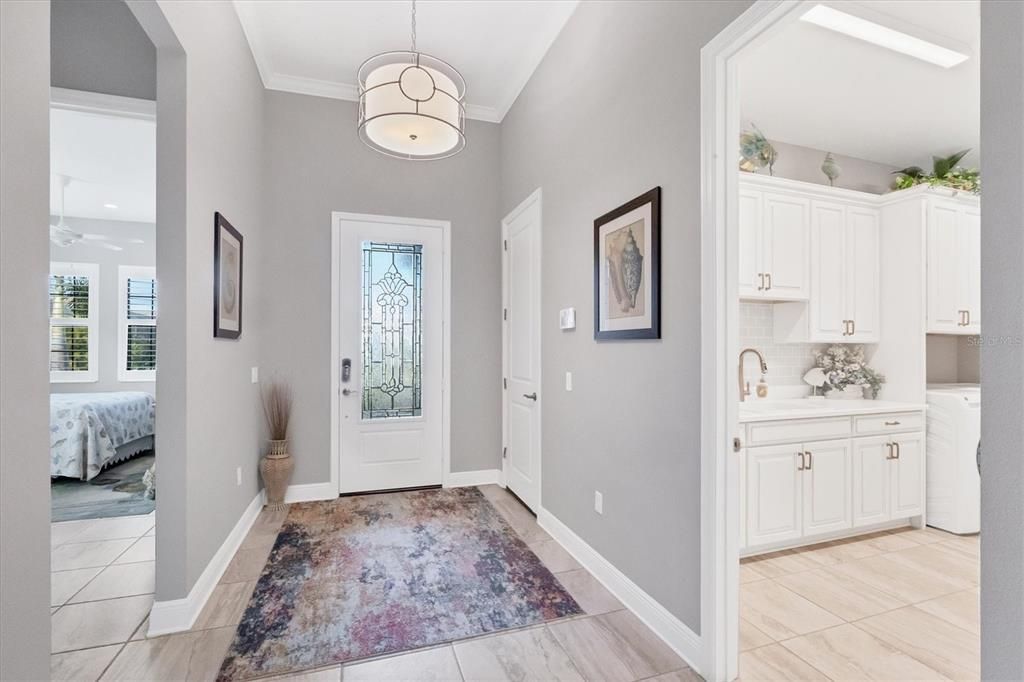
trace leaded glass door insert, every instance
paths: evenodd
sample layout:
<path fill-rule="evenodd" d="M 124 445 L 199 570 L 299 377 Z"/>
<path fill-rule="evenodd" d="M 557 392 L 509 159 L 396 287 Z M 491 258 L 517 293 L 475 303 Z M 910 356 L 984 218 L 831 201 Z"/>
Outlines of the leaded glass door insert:
<path fill-rule="evenodd" d="M 362 246 L 362 419 L 371 420 L 422 416 L 422 319 L 423 281 L 422 245 L 363 241 Z"/>

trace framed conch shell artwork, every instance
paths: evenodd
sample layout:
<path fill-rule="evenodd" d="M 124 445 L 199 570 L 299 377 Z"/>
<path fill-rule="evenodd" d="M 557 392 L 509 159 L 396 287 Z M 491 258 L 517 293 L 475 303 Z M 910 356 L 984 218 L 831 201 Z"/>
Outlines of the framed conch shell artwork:
<path fill-rule="evenodd" d="M 660 186 L 651 190 L 594 220 L 594 335 L 597 340 L 618 339 L 660 339 Z"/>
<path fill-rule="evenodd" d="M 214 271 L 214 337 L 237 339 L 240 335 L 242 327 L 242 253 L 243 237 L 218 211 L 215 215 Z"/>

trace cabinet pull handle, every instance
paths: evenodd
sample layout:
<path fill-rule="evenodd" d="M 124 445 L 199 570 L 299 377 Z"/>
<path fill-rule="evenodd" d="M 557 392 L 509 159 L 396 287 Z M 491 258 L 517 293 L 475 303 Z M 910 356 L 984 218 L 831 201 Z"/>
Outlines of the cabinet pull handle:
<path fill-rule="evenodd" d="M 902 423 L 900 421 L 896 420 L 893 421 L 886 421 L 885 420 L 884 425 L 889 426 L 894 426 L 899 425 Z"/>
<path fill-rule="evenodd" d="M 898 442 L 894 442 L 893 445 L 895 449 L 895 454 L 894 459 L 898 460 L 900 457 L 900 445 Z"/>
<path fill-rule="evenodd" d="M 894 459 L 893 454 L 893 443 L 889 442 L 891 443 L 886 443 L 886 446 L 888 450 L 888 454 L 886 455 L 885 459 L 890 460 Z"/>
<path fill-rule="evenodd" d="M 797 468 L 798 471 L 803 471 L 806 467 L 805 465 L 804 452 L 800 452 L 796 454 L 800 457 L 800 463 Z"/>
<path fill-rule="evenodd" d="M 850 334 L 851 336 L 855 335 L 855 320 L 850 320 Z"/>
<path fill-rule="evenodd" d="M 766 276 L 767 283 L 766 290 L 771 290 L 772 286 L 772 278 L 771 273 L 766 273 L 765 278 Z"/>
<path fill-rule="evenodd" d="M 807 461 L 806 470 L 811 470 L 813 465 L 813 453 L 809 451 L 806 451 Z"/>
<path fill-rule="evenodd" d="M 970 319 L 971 317 L 970 310 L 965 310 L 965 325 L 963 326 L 970 326 Z"/>
<path fill-rule="evenodd" d="M 764 290 L 764 273 L 758 273 L 759 281 L 760 283 L 758 287 L 758 291 L 760 291 Z"/>

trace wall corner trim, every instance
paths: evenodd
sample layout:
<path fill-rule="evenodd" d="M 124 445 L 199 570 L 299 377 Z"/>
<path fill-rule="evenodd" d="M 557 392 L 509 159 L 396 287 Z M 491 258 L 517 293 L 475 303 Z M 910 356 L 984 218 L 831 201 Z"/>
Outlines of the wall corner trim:
<path fill-rule="evenodd" d="M 264 494 L 261 489 L 247 507 L 193 586 L 186 597 L 173 600 L 155 601 L 151 610 L 147 635 L 151 637 L 190 630 L 248 532 L 258 517 L 264 503 Z"/>
<path fill-rule="evenodd" d="M 457 472 L 450 472 L 443 478 L 445 479 L 443 484 L 445 488 L 474 486 L 494 484 L 504 487 L 504 477 L 501 469 L 489 469 L 484 470 Z"/>
<path fill-rule="evenodd" d="M 702 663 L 705 659 L 703 639 L 636 584 L 550 512 L 542 507 L 538 515 L 538 524 L 546 531 L 604 586 L 671 648 L 697 673 L 702 674 Z"/>

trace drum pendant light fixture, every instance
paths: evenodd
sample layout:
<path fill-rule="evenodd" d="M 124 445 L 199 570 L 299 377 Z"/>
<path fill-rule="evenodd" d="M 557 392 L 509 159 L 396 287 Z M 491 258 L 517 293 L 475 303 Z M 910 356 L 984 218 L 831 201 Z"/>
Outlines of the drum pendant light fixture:
<path fill-rule="evenodd" d="M 421 160 L 442 159 L 458 153 L 465 145 L 465 81 L 459 72 L 449 64 L 435 57 L 418 52 L 416 41 L 416 1 L 412 0 L 411 23 L 411 50 L 381 53 L 366 60 L 358 69 L 359 106 L 358 133 L 365 144 L 384 154 L 402 159 Z"/>

